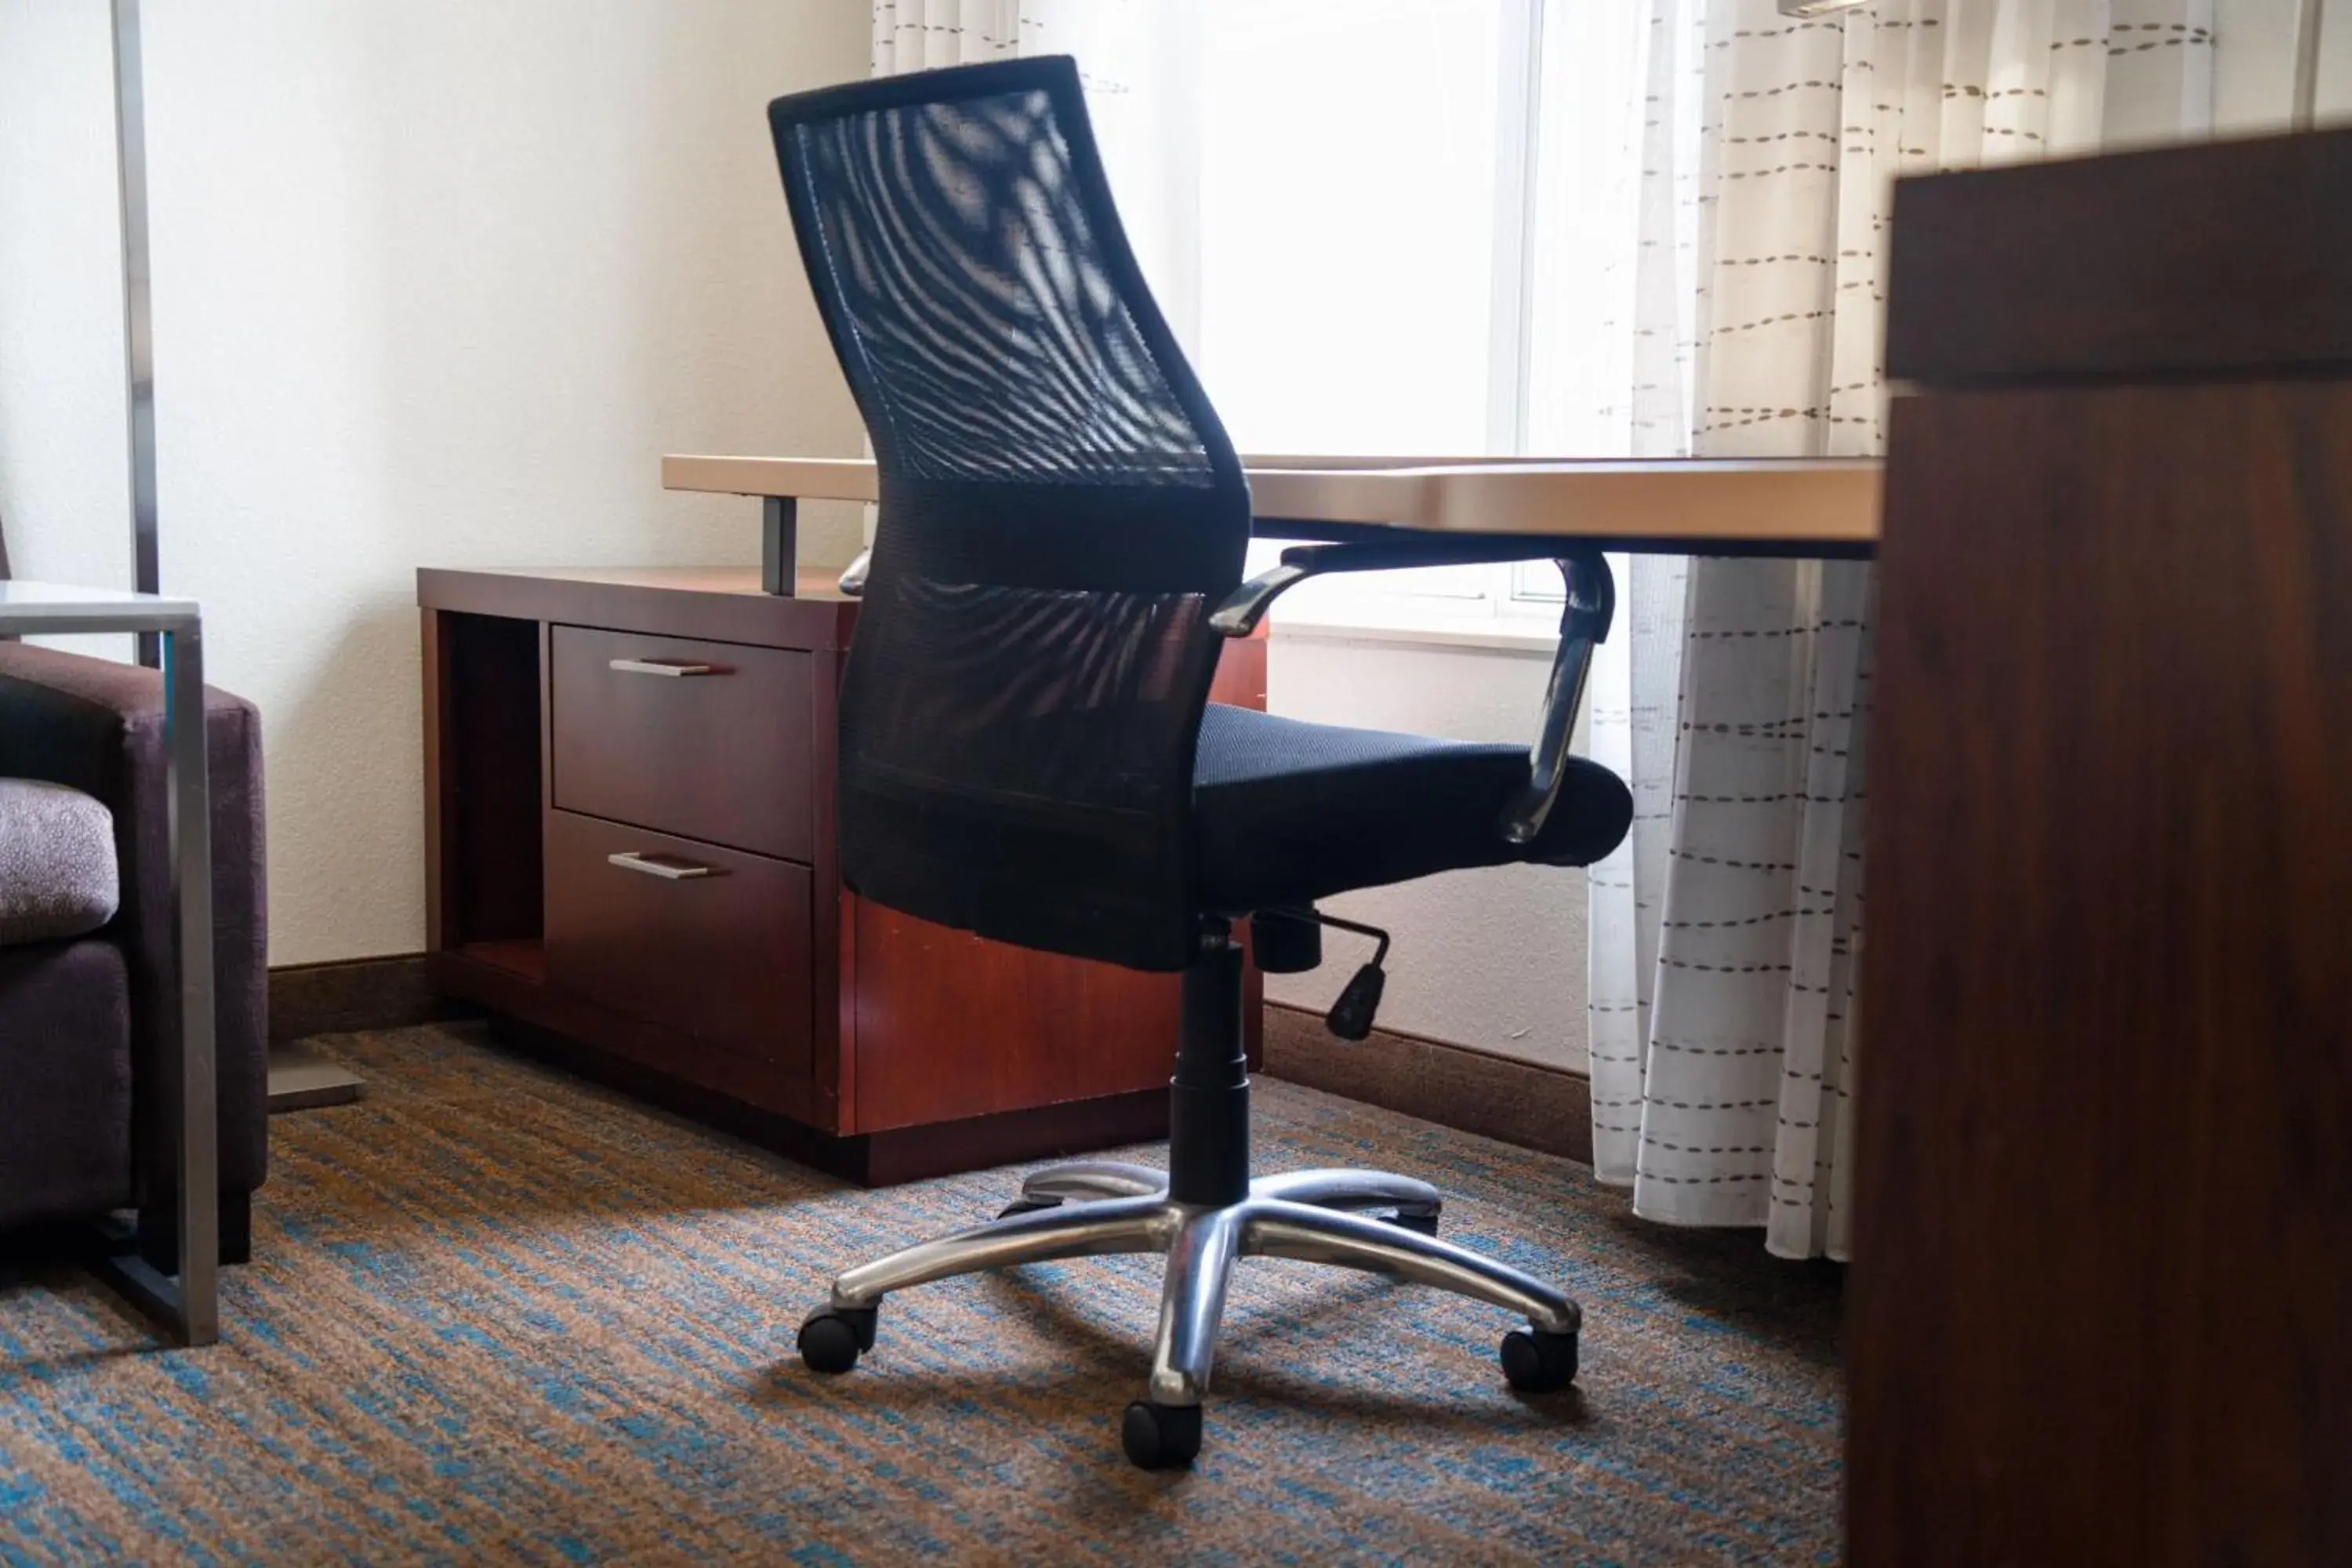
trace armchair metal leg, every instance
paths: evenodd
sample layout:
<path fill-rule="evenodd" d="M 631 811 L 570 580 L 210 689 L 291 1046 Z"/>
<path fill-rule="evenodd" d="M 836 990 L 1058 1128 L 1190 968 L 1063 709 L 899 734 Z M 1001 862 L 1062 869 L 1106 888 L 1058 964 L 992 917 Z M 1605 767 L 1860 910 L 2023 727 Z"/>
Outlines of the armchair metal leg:
<path fill-rule="evenodd" d="M 1023 1182 L 1024 1203 L 1050 1203 L 1123 1197 L 1156 1196 L 1165 1193 L 1168 1183 L 1167 1172 L 1138 1164 L 1107 1161 L 1086 1161 L 1063 1163 L 1033 1173 Z"/>
<path fill-rule="evenodd" d="M 1150 1197 L 1116 1199 L 1020 1214 L 949 1237 L 915 1246 L 845 1273 L 835 1280 L 830 1300 L 835 1310 L 869 1310 L 886 1294 L 958 1275 L 1072 1257 L 1164 1251 L 1178 1218 L 1160 1198 Z"/>
<path fill-rule="evenodd" d="M 1535 1329 L 1555 1334 L 1573 1334 L 1580 1328 L 1580 1309 L 1563 1293 L 1522 1272 L 1451 1243 L 1346 1213 L 1276 1199 L 1253 1199 L 1246 1206 L 1241 1243 L 1244 1255 L 1293 1258 L 1393 1276 L 1479 1300 L 1524 1314 Z"/>

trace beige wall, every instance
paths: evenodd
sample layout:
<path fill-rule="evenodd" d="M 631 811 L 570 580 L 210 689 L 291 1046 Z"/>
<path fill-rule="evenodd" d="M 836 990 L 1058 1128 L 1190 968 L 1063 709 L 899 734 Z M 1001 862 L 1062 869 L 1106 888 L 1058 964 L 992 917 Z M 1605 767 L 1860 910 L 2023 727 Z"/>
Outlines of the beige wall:
<path fill-rule="evenodd" d="M 148 0 L 145 7 L 163 583 L 205 603 L 214 679 L 261 704 L 268 758 L 274 963 L 289 963 L 415 951 L 424 943 L 415 570 L 418 565 L 747 562 L 757 557 L 755 503 L 663 494 L 656 461 L 664 449 L 857 452 L 860 430 L 800 278 L 761 110 L 774 94 L 866 73 L 869 12 L 866 0 Z M 20 575 L 129 582 L 107 0 L 0 0 L 0 499 Z M 854 508 L 810 518 L 811 552 L 837 561 L 855 546 Z"/>
<path fill-rule="evenodd" d="M 1385 927 L 1393 937 L 1381 1026 L 1582 1071 L 1588 1062 L 1586 881 L 1582 870 L 1510 865 L 1458 872 L 1327 900 L 1327 912 Z M 1296 632 L 1278 624 L 1269 658 L 1269 710 L 1309 721 L 1482 741 L 1528 742 L 1535 733 L 1552 660 L 1549 648 L 1469 647 Z M 1330 932 L 1322 968 L 1306 974 L 1268 976 L 1269 998 L 1321 1012 L 1370 951 L 1364 940 Z"/>
<path fill-rule="evenodd" d="M 2217 130 L 2226 134 L 2255 134 L 2287 130 L 2292 103 L 2298 0 L 2214 0 L 2213 19 L 2215 40 L 2214 119 Z M 2322 124 L 2340 124 L 2352 115 L 2352 6 L 2342 0 L 2319 0 L 2328 6 L 2321 40 L 2316 115 Z"/>

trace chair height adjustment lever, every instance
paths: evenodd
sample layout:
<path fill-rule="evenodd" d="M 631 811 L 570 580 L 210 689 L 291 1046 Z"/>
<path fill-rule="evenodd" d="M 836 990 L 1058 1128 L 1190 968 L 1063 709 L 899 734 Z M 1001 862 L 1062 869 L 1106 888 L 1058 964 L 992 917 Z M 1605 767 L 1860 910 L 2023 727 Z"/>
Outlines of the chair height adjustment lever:
<path fill-rule="evenodd" d="M 1327 1028 L 1337 1037 L 1352 1042 L 1361 1041 L 1370 1035 L 1384 991 L 1385 974 L 1378 960 L 1363 964 L 1342 990 L 1326 1016 Z"/>
<path fill-rule="evenodd" d="M 1384 961 L 1391 940 L 1386 931 L 1309 910 L 1308 914 L 1320 924 L 1376 939 L 1377 946 L 1372 959 L 1360 967 L 1342 990 L 1325 1017 L 1327 1027 L 1336 1037 L 1353 1042 L 1364 1040 L 1370 1031 L 1385 988 Z"/>

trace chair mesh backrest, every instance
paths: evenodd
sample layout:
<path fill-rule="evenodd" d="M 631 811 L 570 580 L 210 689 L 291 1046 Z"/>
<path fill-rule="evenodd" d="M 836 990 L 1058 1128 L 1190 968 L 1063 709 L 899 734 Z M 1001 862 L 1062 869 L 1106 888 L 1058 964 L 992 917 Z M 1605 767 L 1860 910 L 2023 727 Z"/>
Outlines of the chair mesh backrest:
<path fill-rule="evenodd" d="M 1071 61 L 1042 58 L 908 75 L 778 100 L 769 110 L 803 262 L 877 454 L 881 496 L 876 544 L 841 698 L 839 818 L 844 878 L 862 897 L 1011 942 L 1150 968 L 1181 967 L 1193 948 L 1190 818 L 1193 751 L 1220 642 L 1204 617 L 1240 580 L 1250 509 L 1237 458 L 1144 286 L 1112 206 Z"/>

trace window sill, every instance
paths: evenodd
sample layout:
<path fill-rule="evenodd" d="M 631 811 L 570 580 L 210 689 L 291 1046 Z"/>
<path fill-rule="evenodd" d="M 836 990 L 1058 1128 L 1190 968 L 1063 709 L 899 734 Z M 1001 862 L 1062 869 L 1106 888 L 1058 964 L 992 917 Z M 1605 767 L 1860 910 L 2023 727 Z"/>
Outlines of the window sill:
<path fill-rule="evenodd" d="M 1297 640 L 1391 643 L 1521 653 L 1549 657 L 1558 646 L 1559 633 L 1549 619 L 1535 616 L 1520 617 L 1390 615 L 1305 618 L 1277 615 L 1270 621 L 1269 635 L 1275 640 Z"/>

